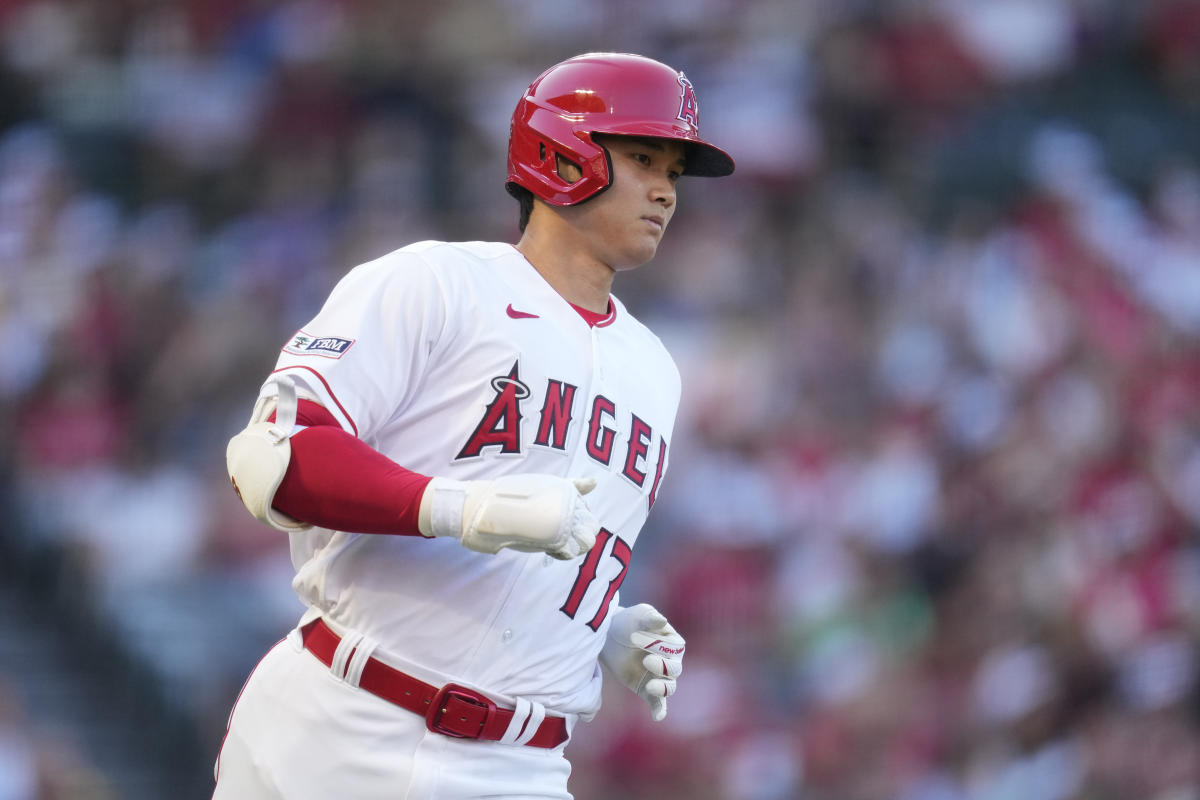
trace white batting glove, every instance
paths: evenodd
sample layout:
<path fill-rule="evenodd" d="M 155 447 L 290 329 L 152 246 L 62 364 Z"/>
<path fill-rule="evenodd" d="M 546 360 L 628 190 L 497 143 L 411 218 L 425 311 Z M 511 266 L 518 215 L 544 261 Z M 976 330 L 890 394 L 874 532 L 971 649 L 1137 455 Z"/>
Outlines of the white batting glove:
<path fill-rule="evenodd" d="M 667 698 L 675 692 L 677 679 L 682 670 L 685 641 L 675 630 L 663 615 L 650 605 L 644 604 L 619 609 L 612 621 L 600 658 L 602 664 L 627 687 L 649 704 L 652 720 L 659 723 L 667 714 Z"/>
<path fill-rule="evenodd" d="M 418 524 L 420 532 L 427 537 L 441 536 L 455 538 L 471 550 L 492 554 L 505 547 L 524 552 L 544 552 L 557 559 L 568 560 L 590 551 L 601 526 L 582 498 L 597 485 L 594 478 L 570 479 L 548 474 L 516 474 L 491 480 L 459 481 L 434 477 L 422 495 Z"/>

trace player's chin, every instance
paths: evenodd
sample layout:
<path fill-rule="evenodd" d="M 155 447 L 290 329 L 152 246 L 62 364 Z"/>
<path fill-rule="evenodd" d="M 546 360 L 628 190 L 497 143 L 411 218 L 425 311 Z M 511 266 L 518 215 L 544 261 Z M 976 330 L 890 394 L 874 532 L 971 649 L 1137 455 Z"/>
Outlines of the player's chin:
<path fill-rule="evenodd" d="M 652 250 L 647 253 L 642 255 L 631 255 L 628 257 L 615 260 L 611 263 L 615 272 L 628 271 L 639 268 L 653 259 L 656 251 Z"/>
<path fill-rule="evenodd" d="M 659 236 L 647 236 L 630 243 L 623 251 L 620 257 L 613 261 L 617 264 L 616 269 L 623 270 L 633 269 L 639 267 L 653 259 L 656 254 L 660 238 Z"/>

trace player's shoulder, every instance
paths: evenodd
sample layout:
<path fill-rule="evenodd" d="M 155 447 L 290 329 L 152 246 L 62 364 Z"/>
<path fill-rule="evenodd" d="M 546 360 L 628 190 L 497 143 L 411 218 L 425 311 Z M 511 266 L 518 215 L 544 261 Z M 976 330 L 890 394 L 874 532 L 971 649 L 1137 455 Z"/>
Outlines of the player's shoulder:
<path fill-rule="evenodd" d="M 420 261 L 437 268 L 451 269 L 483 264 L 512 257 L 515 251 L 512 245 L 506 243 L 477 241 L 457 242 L 426 240 L 410 244 L 389 254 L 384 258 L 394 261 Z"/>
<path fill-rule="evenodd" d="M 409 244 L 354 267 L 345 276 L 352 283 L 380 283 L 388 285 L 410 285 L 414 283 L 428 283 L 436 286 L 454 280 L 456 276 L 466 276 L 480 272 L 480 268 L 511 255 L 515 252 L 511 245 L 491 242 L 453 242 L 426 240 Z"/>
<path fill-rule="evenodd" d="M 441 281 L 477 276 L 493 269 L 497 263 L 513 259 L 517 251 L 510 244 L 495 242 L 454 242 L 427 240 L 409 244 L 354 269 L 386 274 L 392 277 L 412 277 L 410 273 L 421 273 Z"/>

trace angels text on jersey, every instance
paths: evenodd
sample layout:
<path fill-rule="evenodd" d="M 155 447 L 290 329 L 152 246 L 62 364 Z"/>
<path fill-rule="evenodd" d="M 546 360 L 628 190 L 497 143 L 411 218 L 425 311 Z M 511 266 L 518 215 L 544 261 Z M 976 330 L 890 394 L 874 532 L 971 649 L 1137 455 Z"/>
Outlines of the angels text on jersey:
<path fill-rule="evenodd" d="M 644 488 L 650 469 L 648 461 L 651 445 L 657 437 L 658 444 L 653 476 L 647 499 L 650 508 L 654 504 L 666 462 L 668 443 L 662 435 L 656 436 L 651 426 L 632 410 L 619 409 L 614 401 L 598 393 L 584 411 L 582 402 L 576 409 L 577 386 L 556 378 L 549 378 L 541 395 L 536 431 L 532 445 L 565 452 L 567 439 L 574 425 L 586 426 L 585 451 L 591 460 L 610 469 L 618 469 L 621 475 L 639 489 Z M 518 358 L 506 374 L 493 377 L 489 382 L 494 395 L 457 455 L 456 460 L 480 457 L 486 448 L 497 448 L 500 453 L 517 454 L 522 452 L 522 402 L 534 396 L 533 390 L 520 379 L 520 364 Z"/>

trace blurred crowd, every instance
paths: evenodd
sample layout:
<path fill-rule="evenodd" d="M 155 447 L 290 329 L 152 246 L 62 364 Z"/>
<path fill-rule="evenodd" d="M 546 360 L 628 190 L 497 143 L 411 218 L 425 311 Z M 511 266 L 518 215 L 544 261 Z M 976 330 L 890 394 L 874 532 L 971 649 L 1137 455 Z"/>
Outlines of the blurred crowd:
<path fill-rule="evenodd" d="M 740 167 L 721 187 L 683 182 L 679 212 L 655 262 L 618 280 L 616 292 L 676 354 L 686 386 L 668 474 L 622 595 L 658 604 L 688 639 L 686 669 L 665 723 L 652 725 L 631 694 L 606 690 L 606 710 L 570 746 L 579 800 L 684 797 L 711 800 L 1194 800 L 1200 795 L 1200 3 L 1195 0 L 949 0 L 573 2 L 522 0 L 369 3 L 356 0 L 0 0 L 0 469 L 21 514 L 7 550 L 50 548 L 83 568 L 79 601 L 106 617 L 215 754 L 234 695 L 257 656 L 299 618 L 284 538 L 250 519 L 227 485 L 223 453 L 283 343 L 351 266 L 420 238 L 516 240 L 517 207 L 502 190 L 507 119 L 523 87 L 546 66 L 586 49 L 643 52 L 685 70 L 698 88 L 705 136 L 730 150 Z M 0 797 L 20 797 L 39 741 L 29 724 L 0 735 Z"/>

